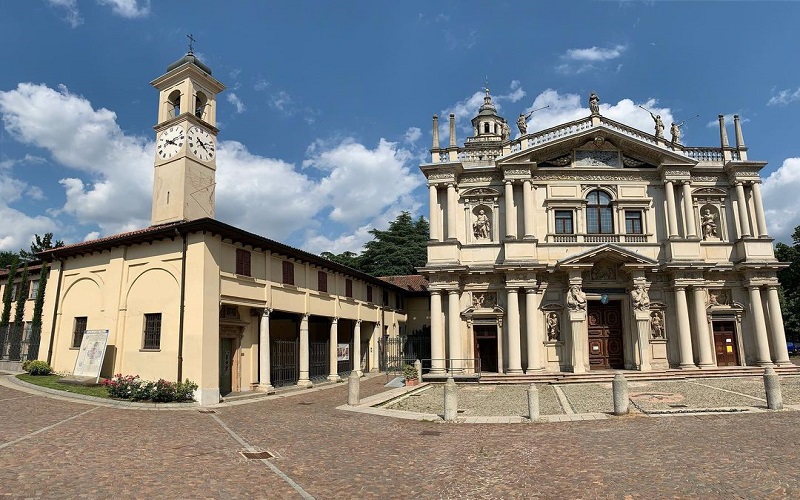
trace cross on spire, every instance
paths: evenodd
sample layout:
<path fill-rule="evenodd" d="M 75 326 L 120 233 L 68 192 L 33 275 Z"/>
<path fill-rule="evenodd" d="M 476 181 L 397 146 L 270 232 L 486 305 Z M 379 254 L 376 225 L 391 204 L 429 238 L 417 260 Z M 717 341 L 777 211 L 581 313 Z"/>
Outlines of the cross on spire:
<path fill-rule="evenodd" d="M 488 96 L 490 92 L 488 85 L 488 76 L 485 77 L 484 89 L 486 96 Z"/>
<path fill-rule="evenodd" d="M 192 34 L 187 35 L 187 37 L 189 40 L 189 54 L 193 54 L 193 44 L 196 40 L 194 38 Z"/>

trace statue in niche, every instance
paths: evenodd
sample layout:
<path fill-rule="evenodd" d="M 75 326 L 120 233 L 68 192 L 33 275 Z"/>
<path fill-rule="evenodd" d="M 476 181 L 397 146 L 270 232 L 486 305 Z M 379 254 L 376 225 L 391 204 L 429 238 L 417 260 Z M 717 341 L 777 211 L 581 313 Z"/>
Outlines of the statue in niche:
<path fill-rule="evenodd" d="M 591 92 L 589 99 L 589 104 L 590 110 L 592 115 L 600 115 L 599 104 L 599 98 L 595 92 Z"/>
<path fill-rule="evenodd" d="M 704 212 L 701 216 L 701 226 L 704 240 L 712 237 L 714 238 L 718 238 L 716 219 L 716 214 L 712 213 L 710 209 L 706 208 Z"/>
<path fill-rule="evenodd" d="M 635 309 L 640 311 L 649 309 L 650 305 L 650 301 L 647 289 L 645 285 L 641 284 L 636 284 L 631 293 L 632 303 Z"/>
<path fill-rule="evenodd" d="M 664 325 L 662 313 L 658 311 L 656 311 L 651 314 L 651 334 L 652 338 L 657 339 L 661 339 L 665 338 L 664 333 Z"/>
<path fill-rule="evenodd" d="M 559 317 L 556 312 L 550 312 L 547 316 L 547 331 L 548 341 L 558 341 L 560 338 L 560 332 Z"/>
<path fill-rule="evenodd" d="M 490 235 L 490 222 L 488 217 L 485 213 L 485 211 L 481 209 L 478 213 L 476 217 L 476 221 L 473 222 L 473 232 L 475 237 L 479 239 L 489 239 Z"/>
<path fill-rule="evenodd" d="M 587 302 L 586 295 L 582 290 L 580 285 L 572 285 L 567 295 L 567 304 L 571 311 L 585 311 Z"/>

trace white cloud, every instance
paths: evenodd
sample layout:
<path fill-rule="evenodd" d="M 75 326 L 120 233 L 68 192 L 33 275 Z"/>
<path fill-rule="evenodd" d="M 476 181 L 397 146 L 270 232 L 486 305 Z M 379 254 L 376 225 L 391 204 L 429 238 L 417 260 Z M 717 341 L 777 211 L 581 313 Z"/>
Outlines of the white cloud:
<path fill-rule="evenodd" d="M 556 71 L 563 74 L 579 74 L 591 70 L 599 69 L 606 66 L 605 63 L 621 57 L 627 49 L 627 45 L 617 45 L 612 47 L 604 48 L 595 46 L 588 48 L 569 49 L 560 57 L 561 63 L 556 66 Z M 622 65 L 617 65 L 617 73 L 621 69 Z"/>
<path fill-rule="evenodd" d="M 83 241 L 89 241 L 100 238 L 101 234 L 97 231 L 93 231 L 88 233 L 84 236 Z"/>
<path fill-rule="evenodd" d="M 77 7 L 77 0 L 48 0 L 50 5 L 66 10 L 66 15 L 65 20 L 73 29 L 83 24 L 84 20 Z"/>
<path fill-rule="evenodd" d="M 145 0 L 140 4 L 135 0 L 97 0 L 99 4 L 112 7 L 112 12 L 122 17 L 131 19 L 145 17 L 150 13 L 150 0 Z"/>
<path fill-rule="evenodd" d="M 442 144 L 445 145 L 449 144 L 449 114 L 454 114 L 457 126 L 462 131 L 472 135 L 472 127 L 470 120 L 477 115 L 479 108 L 484 103 L 485 91 L 478 91 L 469 97 L 456 103 L 442 111 L 440 115 L 440 135 Z M 491 95 L 493 103 L 498 110 L 498 114 L 502 115 L 501 111 L 503 106 L 503 101 L 516 102 L 523 98 L 526 94 L 518 80 L 512 80 L 509 85 L 509 89 L 507 93 L 503 94 Z"/>
<path fill-rule="evenodd" d="M 724 119 L 726 127 L 734 124 L 734 113 L 724 114 Z M 719 120 L 715 119 L 706 123 L 706 128 L 719 128 Z M 740 114 L 740 123 L 746 123 L 751 120 L 748 118 L 743 118 Z"/>
<path fill-rule="evenodd" d="M 782 165 L 763 181 L 762 196 L 770 236 L 785 243 L 791 243 L 791 236 L 794 230 L 800 223 L 800 206 L 797 202 L 797 194 L 800 189 L 800 158 L 786 158 Z"/>
<path fill-rule="evenodd" d="M 261 78 L 259 78 L 254 85 L 254 90 L 258 91 L 262 91 L 266 90 L 269 86 L 270 84 L 265 79 Z"/>
<path fill-rule="evenodd" d="M 43 234 L 47 232 L 58 232 L 58 224 L 50 218 L 43 216 L 30 216 L 9 206 L 23 198 L 28 192 L 39 188 L 30 187 L 24 182 L 12 176 L 10 165 L 0 165 L 0 219 L 2 223 L 0 227 L 0 250 L 16 251 L 22 248 L 26 248 L 33 239 L 34 233 Z"/>
<path fill-rule="evenodd" d="M 421 129 L 417 127 L 409 127 L 405 133 L 404 138 L 405 142 L 412 145 L 418 140 L 419 140 L 422 134 Z"/>
<path fill-rule="evenodd" d="M 800 88 L 795 90 L 787 89 L 779 91 L 776 95 L 774 95 L 768 100 L 767 105 L 786 105 L 790 103 L 795 101 L 800 100 Z"/>
<path fill-rule="evenodd" d="M 277 109 L 286 113 L 294 113 L 290 108 L 293 103 L 291 96 L 287 92 L 283 91 L 279 91 L 271 96 L 269 104 L 273 107 Z"/>
<path fill-rule="evenodd" d="M 235 106 L 236 113 L 242 113 L 246 108 L 244 104 L 238 96 L 233 92 L 229 92 L 227 95 L 228 102 Z"/>

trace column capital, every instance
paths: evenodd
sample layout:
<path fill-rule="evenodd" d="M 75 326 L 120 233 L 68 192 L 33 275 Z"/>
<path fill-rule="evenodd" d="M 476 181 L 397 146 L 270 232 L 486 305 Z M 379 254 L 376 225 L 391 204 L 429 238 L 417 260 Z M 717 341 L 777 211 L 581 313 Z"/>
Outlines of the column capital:
<path fill-rule="evenodd" d="M 673 290 L 678 291 L 685 292 L 689 285 L 676 283 L 672 285 Z"/>
<path fill-rule="evenodd" d="M 273 310 L 272 308 L 266 307 L 262 309 L 262 317 L 266 317 L 268 318 Z"/>
<path fill-rule="evenodd" d="M 337 324 L 339 319 L 338 317 L 332 317 L 331 320 L 332 324 Z"/>
<path fill-rule="evenodd" d="M 765 289 L 769 291 L 778 289 L 778 285 L 776 284 L 768 284 L 764 286 Z"/>
<path fill-rule="evenodd" d="M 449 295 L 460 294 L 460 291 L 457 289 L 449 289 L 447 291 Z"/>
<path fill-rule="evenodd" d="M 503 182 L 506 185 L 513 185 L 514 181 L 513 179 L 504 179 Z"/>
<path fill-rule="evenodd" d="M 311 314 L 305 313 L 304 313 L 300 316 L 302 316 L 301 320 L 307 321 L 309 319 L 310 315 Z"/>
<path fill-rule="evenodd" d="M 358 326 L 360 326 L 362 322 L 362 321 L 363 320 L 360 319 L 356 320 L 355 324 Z"/>
<path fill-rule="evenodd" d="M 432 296 L 437 295 L 441 295 L 441 293 L 442 291 L 438 289 L 430 289 L 429 292 Z"/>
<path fill-rule="evenodd" d="M 538 291 L 536 287 L 525 287 L 525 293 L 528 294 L 533 294 L 535 295 Z"/>

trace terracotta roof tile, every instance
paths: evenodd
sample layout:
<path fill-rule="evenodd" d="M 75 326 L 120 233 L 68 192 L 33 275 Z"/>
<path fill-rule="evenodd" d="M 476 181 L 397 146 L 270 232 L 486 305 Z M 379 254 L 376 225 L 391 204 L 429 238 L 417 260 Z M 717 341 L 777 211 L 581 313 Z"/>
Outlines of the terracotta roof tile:
<path fill-rule="evenodd" d="M 378 277 L 382 280 L 395 285 L 406 290 L 414 292 L 427 292 L 429 282 L 423 275 L 398 275 L 396 276 L 390 276 Z"/>

